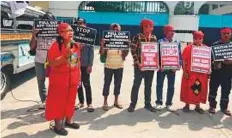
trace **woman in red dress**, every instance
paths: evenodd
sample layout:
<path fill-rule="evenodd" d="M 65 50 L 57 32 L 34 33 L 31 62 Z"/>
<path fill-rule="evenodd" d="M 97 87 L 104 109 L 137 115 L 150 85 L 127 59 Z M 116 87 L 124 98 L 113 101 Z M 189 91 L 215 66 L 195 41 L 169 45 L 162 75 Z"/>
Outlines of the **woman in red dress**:
<path fill-rule="evenodd" d="M 186 103 L 185 107 L 183 109 L 184 112 L 188 112 L 189 110 L 189 105 L 192 104 L 196 105 L 195 111 L 196 111 L 201 114 L 205 113 L 204 112 L 204 110 L 200 107 L 200 103 L 206 103 L 207 94 L 208 90 L 208 74 L 206 74 L 194 72 L 191 71 L 191 53 L 193 45 L 196 46 L 204 46 L 206 45 L 202 44 L 204 35 L 201 31 L 196 31 L 195 33 L 194 31 L 193 38 L 194 36 L 193 44 L 188 45 L 184 50 L 182 55 L 183 59 L 183 72 L 181 88 L 181 96 L 180 98 L 182 102 Z"/>
<path fill-rule="evenodd" d="M 65 126 L 70 127 L 74 129 L 78 129 L 79 125 L 73 122 L 72 119 L 74 112 L 74 108 L 76 97 L 76 93 L 81 76 L 80 71 L 80 46 L 76 43 L 73 42 L 73 31 L 69 24 L 65 23 L 60 23 L 57 29 L 59 34 L 57 40 L 52 45 L 48 52 L 48 60 L 50 68 L 51 68 L 49 76 L 49 84 L 48 95 L 46 103 L 46 107 L 45 116 L 48 121 L 54 120 L 55 122 L 54 132 L 60 135 L 66 135 L 69 133 L 65 130 L 62 122 L 65 121 Z"/>

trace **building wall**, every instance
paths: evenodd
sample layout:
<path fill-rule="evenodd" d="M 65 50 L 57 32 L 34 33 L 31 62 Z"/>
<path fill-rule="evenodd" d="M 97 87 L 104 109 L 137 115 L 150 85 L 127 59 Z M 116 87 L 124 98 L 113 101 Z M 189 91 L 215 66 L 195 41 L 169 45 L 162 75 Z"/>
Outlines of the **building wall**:
<path fill-rule="evenodd" d="M 45 11 L 49 11 L 49 1 L 30 1 L 30 5 L 37 7 L 39 7 L 43 9 Z"/>
<path fill-rule="evenodd" d="M 49 1 L 49 11 L 55 15 L 55 16 L 64 17 L 77 17 L 79 4 L 82 2 L 80 1 Z"/>

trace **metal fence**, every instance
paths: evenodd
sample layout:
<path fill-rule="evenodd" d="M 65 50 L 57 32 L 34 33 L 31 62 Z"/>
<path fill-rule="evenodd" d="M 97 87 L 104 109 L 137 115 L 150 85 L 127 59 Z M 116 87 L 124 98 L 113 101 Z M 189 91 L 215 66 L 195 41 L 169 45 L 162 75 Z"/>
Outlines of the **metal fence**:
<path fill-rule="evenodd" d="M 85 1 L 81 3 L 79 7 L 79 11 L 86 11 L 105 12 L 141 12 L 160 13 L 167 13 L 169 12 L 169 8 L 168 7 L 164 2 L 160 1 L 120 1 L 116 2 L 110 1 L 112 2 L 106 1 Z"/>

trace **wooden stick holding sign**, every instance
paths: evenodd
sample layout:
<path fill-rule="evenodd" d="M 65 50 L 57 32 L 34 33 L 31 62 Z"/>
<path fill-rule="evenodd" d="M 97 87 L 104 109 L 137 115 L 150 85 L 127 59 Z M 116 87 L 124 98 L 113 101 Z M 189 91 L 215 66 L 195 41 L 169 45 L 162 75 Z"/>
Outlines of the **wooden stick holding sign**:
<path fill-rule="evenodd" d="M 159 69 L 159 56 L 158 43 L 142 42 L 141 45 L 141 62 L 142 70 L 155 70 Z"/>
<path fill-rule="evenodd" d="M 160 43 L 161 59 L 161 69 L 172 69 L 179 70 L 180 68 L 180 61 L 179 52 L 180 52 L 178 47 L 178 43 L 170 43 L 162 42 L 164 43 Z"/>
<path fill-rule="evenodd" d="M 74 24 L 73 26 L 72 24 L 72 27 L 74 31 L 74 39 L 75 41 L 80 43 L 83 44 L 91 46 L 94 46 L 95 44 L 96 37 L 97 31 L 97 30 L 92 28 L 79 26 Z"/>
<path fill-rule="evenodd" d="M 117 31 L 112 31 L 106 30 L 108 31 L 103 31 L 103 37 L 105 42 L 104 45 L 104 49 L 113 49 L 124 50 L 128 50 L 129 48 L 130 36 L 130 32 L 126 31 L 121 31 L 115 32 Z"/>
<path fill-rule="evenodd" d="M 206 46 L 194 46 L 192 47 L 191 62 L 191 71 L 194 72 L 202 73 L 206 74 L 210 74 L 211 72 L 211 48 Z"/>

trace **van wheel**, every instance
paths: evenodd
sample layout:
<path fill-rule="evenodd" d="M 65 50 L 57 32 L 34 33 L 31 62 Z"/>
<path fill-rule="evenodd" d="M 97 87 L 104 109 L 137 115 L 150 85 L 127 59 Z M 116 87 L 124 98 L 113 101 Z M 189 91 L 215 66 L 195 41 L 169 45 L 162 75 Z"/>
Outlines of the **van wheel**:
<path fill-rule="evenodd" d="M 10 85 L 10 72 L 9 74 L 6 70 L 2 70 L 1 73 L 1 83 L 0 88 L 1 96 L 1 100 L 5 97 L 7 92 L 9 91 Z"/>

